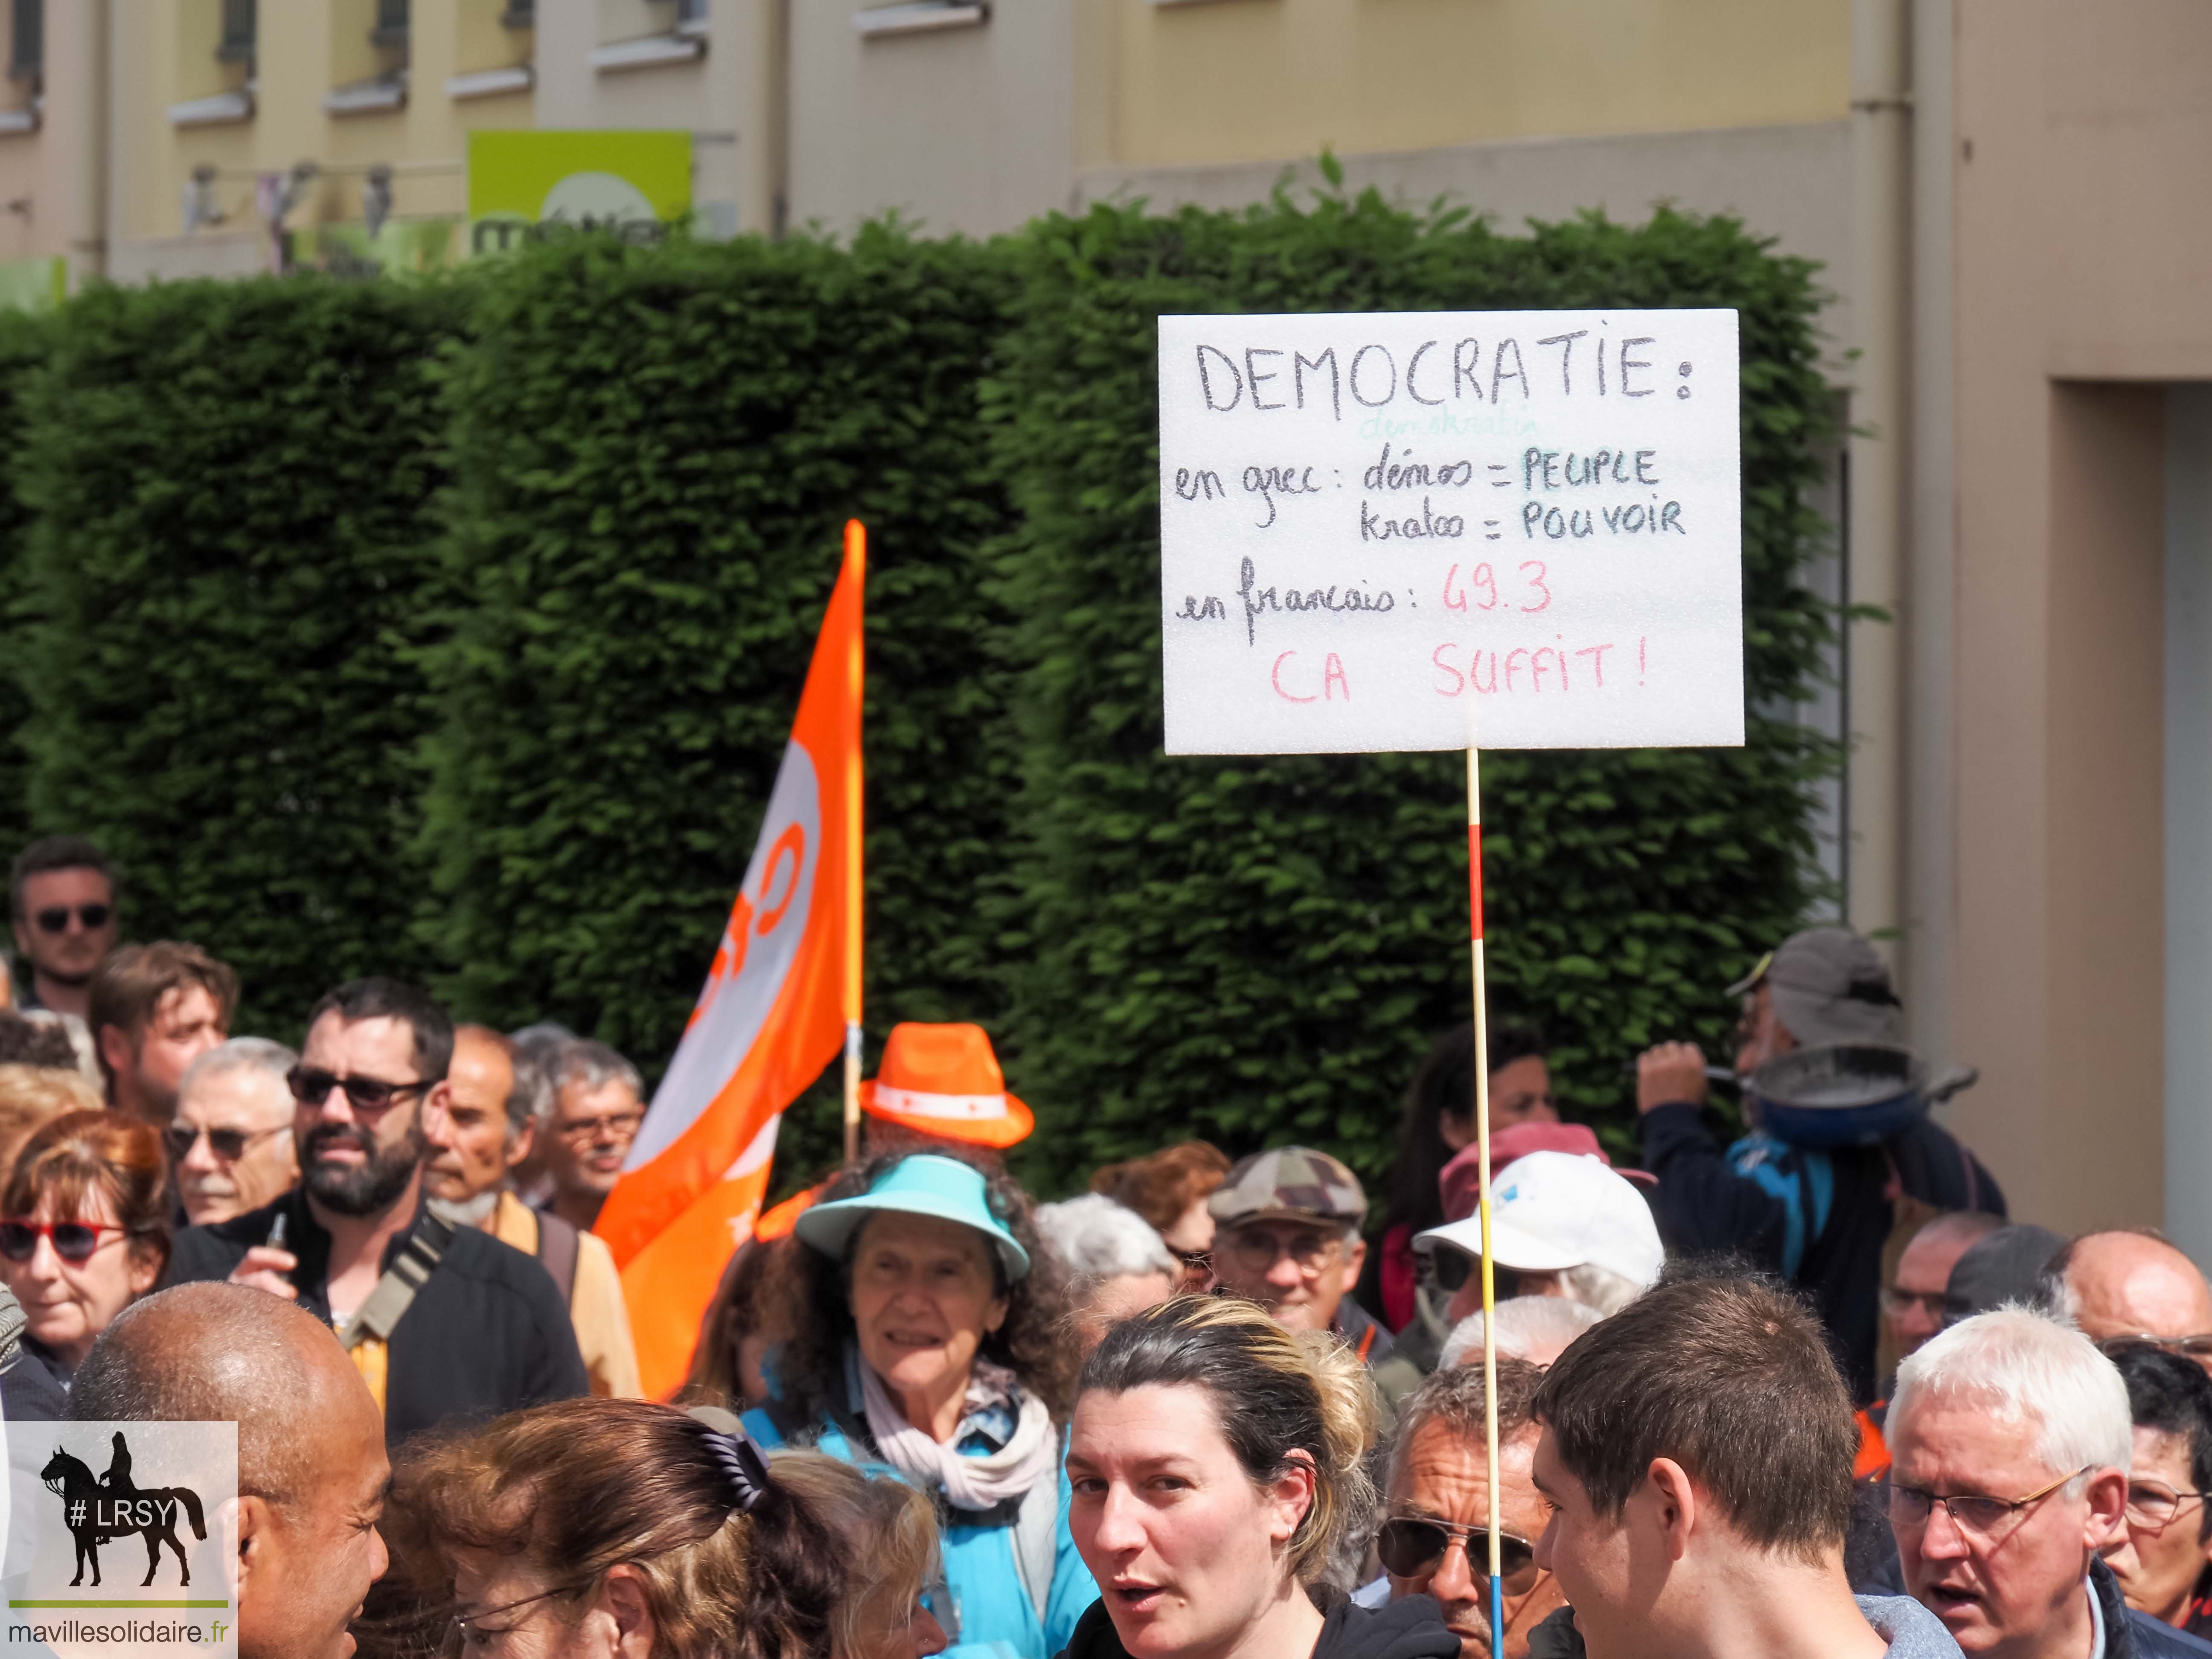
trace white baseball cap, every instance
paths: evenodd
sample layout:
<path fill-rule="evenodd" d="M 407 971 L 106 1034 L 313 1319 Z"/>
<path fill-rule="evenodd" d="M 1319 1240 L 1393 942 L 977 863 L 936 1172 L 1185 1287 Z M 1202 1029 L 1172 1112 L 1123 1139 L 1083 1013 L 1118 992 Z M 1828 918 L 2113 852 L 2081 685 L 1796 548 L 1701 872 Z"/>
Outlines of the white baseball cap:
<path fill-rule="evenodd" d="M 1492 1238 L 1496 1265 L 1521 1271 L 1554 1272 L 1586 1264 L 1606 1268 L 1646 1288 L 1657 1280 L 1665 1254 L 1650 1207 L 1635 1186 L 1594 1155 L 1541 1151 L 1518 1158 L 1498 1173 L 1492 1185 Z M 1415 1250 L 1425 1255 L 1440 1243 L 1474 1257 L 1481 1255 L 1481 1225 L 1479 1214 L 1422 1232 L 1412 1241 Z"/>

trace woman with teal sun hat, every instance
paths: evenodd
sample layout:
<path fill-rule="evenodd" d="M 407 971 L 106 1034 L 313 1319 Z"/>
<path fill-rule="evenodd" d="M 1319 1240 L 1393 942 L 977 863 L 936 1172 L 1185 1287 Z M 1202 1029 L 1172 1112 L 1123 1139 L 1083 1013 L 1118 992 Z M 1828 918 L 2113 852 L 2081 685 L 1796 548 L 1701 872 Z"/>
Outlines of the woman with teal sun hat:
<path fill-rule="evenodd" d="M 1060 1328 L 1064 1310 L 1059 1266 L 1037 1239 L 1028 1197 L 1012 1182 L 951 1153 L 886 1153 L 838 1176 L 798 1219 L 796 1333 L 769 1357 L 773 1401 L 744 1419 L 763 1444 L 808 1443 L 856 1463 L 886 1465 L 938 1502 L 944 1528 L 944 1563 L 958 1630 L 948 1630 L 953 1659 L 1051 1659 L 1097 1594 L 1068 1533 L 1069 1489 L 1062 1467 L 1073 1358 Z"/>

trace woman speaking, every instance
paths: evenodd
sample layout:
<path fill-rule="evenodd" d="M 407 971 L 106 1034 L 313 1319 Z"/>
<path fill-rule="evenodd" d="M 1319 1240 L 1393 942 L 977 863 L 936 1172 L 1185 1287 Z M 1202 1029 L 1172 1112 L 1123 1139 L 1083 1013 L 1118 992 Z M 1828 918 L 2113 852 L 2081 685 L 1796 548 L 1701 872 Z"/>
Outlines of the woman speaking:
<path fill-rule="evenodd" d="M 1371 1611 L 1352 1603 L 1343 1592 L 1347 1539 L 1372 1518 L 1375 1493 L 1364 1466 L 1376 1415 L 1371 1385 L 1356 1357 L 1324 1334 L 1286 1332 L 1257 1306 L 1239 1301 L 1184 1297 L 1147 1310 L 1112 1328 L 1084 1366 L 1068 1455 L 1073 1539 L 1102 1595 L 1079 1622 L 1065 1659 L 1457 1659 L 1461 1645 L 1428 1596 L 1410 1596 Z"/>

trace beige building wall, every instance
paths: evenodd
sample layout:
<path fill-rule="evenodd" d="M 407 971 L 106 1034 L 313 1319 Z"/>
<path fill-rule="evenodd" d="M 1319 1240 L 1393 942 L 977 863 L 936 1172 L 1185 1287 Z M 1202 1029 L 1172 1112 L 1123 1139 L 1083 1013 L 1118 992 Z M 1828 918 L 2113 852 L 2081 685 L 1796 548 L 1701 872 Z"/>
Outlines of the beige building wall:
<path fill-rule="evenodd" d="M 0 83 L 0 263 L 64 258 L 72 287 L 100 270 L 104 258 L 105 163 L 106 152 L 106 41 L 104 8 L 47 0 L 44 9 L 42 70 L 37 76 L 9 76 Z M 7 58 L 17 6 L 30 0 L 0 0 L 0 72 L 12 68 Z"/>
<path fill-rule="evenodd" d="M 373 44 L 376 0 L 261 0 L 256 56 L 252 63 L 220 61 L 221 0 L 167 0 L 158 5 L 130 4 L 131 27 L 117 31 L 112 58 L 114 144 L 110 210 L 114 275 L 125 281 L 153 275 L 233 274 L 264 266 L 267 228 L 256 204 L 256 178 L 313 162 L 318 172 L 284 221 L 292 228 L 361 222 L 363 185 L 372 167 L 392 167 L 394 222 L 456 219 L 465 210 L 465 134 L 471 127 L 533 125 L 530 77 L 533 32 L 507 26 L 507 0 L 413 0 L 405 48 Z M 184 198 L 198 167 L 215 169 L 210 198 L 220 221 L 185 231 Z M 465 76 L 504 70 L 518 86 L 490 95 L 459 95 Z M 340 100 L 357 106 L 351 113 L 333 110 Z"/>
<path fill-rule="evenodd" d="M 2016 1212 L 2062 1229 L 2194 1220 L 2166 1214 L 2166 1129 L 2172 1115 L 2202 1115 L 2208 1102 L 2166 1097 L 2166 955 L 2162 794 L 2171 744 L 2212 742 L 2204 730 L 2168 731 L 2163 699 L 2166 386 L 2212 380 L 2211 224 L 2183 205 L 2212 163 L 2212 13 L 2186 0 L 1954 0 L 1949 17 L 1948 179 L 1953 259 L 1947 290 L 1921 296 L 1954 343 L 1927 371 L 1947 379 L 1950 420 L 1928 463 L 1948 471 L 1954 532 L 1923 513 L 1915 559 L 1951 587 L 1942 634 L 1922 653 L 1948 657 L 1948 685 L 1923 687 L 1911 715 L 1956 762 L 1945 775 L 1921 768 L 1911 811 L 1954 826 L 1948 836 L 1917 838 L 1909 886 L 1916 896 L 1908 953 L 1916 981 L 1938 979 L 1948 1046 L 1983 1066 L 1984 1082 L 1959 1103 L 1954 1119 L 2009 1188 Z"/>

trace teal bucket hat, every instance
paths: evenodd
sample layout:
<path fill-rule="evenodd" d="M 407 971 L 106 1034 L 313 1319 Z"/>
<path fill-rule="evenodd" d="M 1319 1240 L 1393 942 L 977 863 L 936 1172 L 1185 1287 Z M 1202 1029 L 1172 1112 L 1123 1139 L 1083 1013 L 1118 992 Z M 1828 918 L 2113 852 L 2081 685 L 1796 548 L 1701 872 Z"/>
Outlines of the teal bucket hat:
<path fill-rule="evenodd" d="M 916 1154 L 904 1158 L 882 1174 L 866 1194 L 811 1206 L 799 1216 L 794 1231 L 807 1245 L 835 1259 L 843 1259 L 860 1225 L 873 1214 L 888 1211 L 919 1215 L 955 1223 L 984 1234 L 995 1249 L 1010 1282 L 1024 1279 L 1030 1269 L 1030 1255 L 988 1207 L 985 1179 L 980 1171 L 960 1160 L 933 1154 Z"/>

